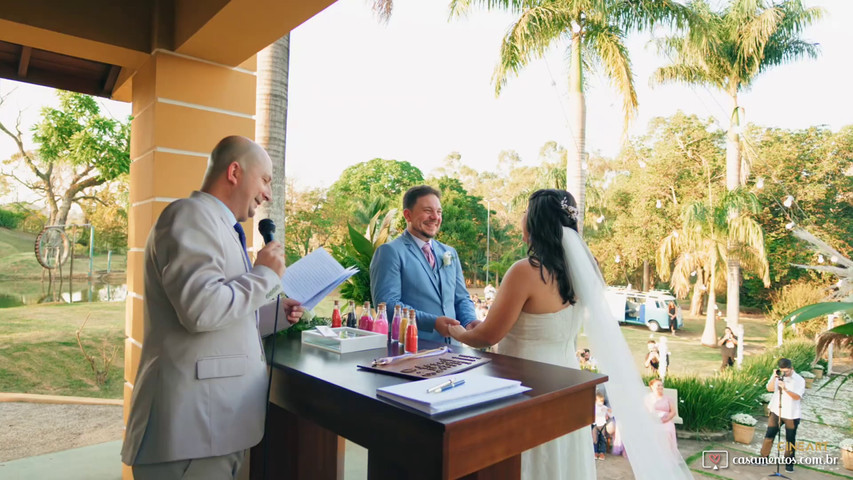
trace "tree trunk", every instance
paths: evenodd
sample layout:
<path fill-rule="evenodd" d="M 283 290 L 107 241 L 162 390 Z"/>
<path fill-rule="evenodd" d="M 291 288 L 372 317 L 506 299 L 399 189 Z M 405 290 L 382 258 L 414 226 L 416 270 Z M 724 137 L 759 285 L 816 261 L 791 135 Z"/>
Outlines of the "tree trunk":
<path fill-rule="evenodd" d="M 66 225 L 67 221 L 70 210 L 73 203 L 70 198 L 62 198 L 59 209 L 54 220 L 53 225 Z"/>
<path fill-rule="evenodd" d="M 716 276 L 713 266 L 712 268 L 708 290 L 708 299 L 706 315 L 706 321 L 701 340 L 702 345 L 709 346 L 715 346 L 717 337 L 716 334 L 715 324 L 716 320 L 716 308 L 715 310 L 716 296 L 715 290 Z"/>
<path fill-rule="evenodd" d="M 691 301 L 690 312 L 689 312 L 691 316 L 697 316 L 701 315 L 702 300 L 704 296 L 704 293 L 701 288 L 703 280 L 703 274 L 702 269 L 697 269 L 697 281 L 694 285 L 693 289 L 693 293 Z"/>
<path fill-rule="evenodd" d="M 275 239 L 285 244 L 285 150 L 288 91 L 289 59 L 289 33 L 257 54 L 256 119 L 255 140 L 266 149 L 270 156 L 273 165 L 272 200 L 263 204 L 254 215 L 254 226 L 256 231 L 260 219 L 271 218 L 277 227 Z M 253 235 L 253 245 L 255 253 L 263 247 L 263 239 L 258 235 Z"/>
<path fill-rule="evenodd" d="M 741 184 L 741 167 L 740 116 L 737 93 L 731 94 L 732 106 L 732 112 L 729 129 L 727 135 L 726 168 L 727 189 L 731 191 L 737 189 Z M 730 236 L 727 247 L 727 308 L 726 315 L 727 325 L 735 329 L 739 322 L 739 309 L 740 267 L 739 260 L 734 252 L 736 247 L 733 243 Z"/>
<path fill-rule="evenodd" d="M 649 291 L 650 287 L 650 265 L 648 260 L 643 260 L 643 292 Z"/>
<path fill-rule="evenodd" d="M 578 231 L 582 236 L 583 230 L 583 222 L 585 210 L 585 178 L 583 165 L 586 160 L 585 149 L 585 136 L 586 118 L 585 99 L 583 89 L 583 82 L 581 52 L 581 33 L 575 33 L 572 39 L 570 72 L 569 77 L 569 101 L 572 109 L 571 116 L 575 147 L 574 156 L 570 150 L 567 160 L 567 173 L 566 177 L 567 189 L 576 199 L 578 211 Z"/>

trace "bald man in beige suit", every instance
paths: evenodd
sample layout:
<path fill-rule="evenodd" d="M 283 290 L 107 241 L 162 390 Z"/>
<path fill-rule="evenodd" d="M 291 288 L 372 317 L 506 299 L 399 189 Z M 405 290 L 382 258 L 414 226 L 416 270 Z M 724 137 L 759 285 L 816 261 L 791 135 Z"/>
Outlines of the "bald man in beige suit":
<path fill-rule="evenodd" d="M 201 189 L 188 198 L 175 201 L 164 210 L 150 234 L 145 249 L 144 290 L 144 339 L 138 375 L 135 382 L 122 457 L 124 464 L 132 465 L 135 479 L 235 479 L 247 449 L 259 443 L 263 435 L 267 395 L 266 366 L 260 334 L 272 334 L 276 297 L 285 268 L 283 246 L 274 240 L 259 251 L 253 266 L 245 251 L 245 235 L 239 223 L 253 216 L 257 207 L 271 198 L 272 165 L 265 150 L 247 138 L 234 136 L 223 139 L 212 152 Z M 281 299 L 279 330 L 297 321 L 303 313 L 297 302 Z"/>

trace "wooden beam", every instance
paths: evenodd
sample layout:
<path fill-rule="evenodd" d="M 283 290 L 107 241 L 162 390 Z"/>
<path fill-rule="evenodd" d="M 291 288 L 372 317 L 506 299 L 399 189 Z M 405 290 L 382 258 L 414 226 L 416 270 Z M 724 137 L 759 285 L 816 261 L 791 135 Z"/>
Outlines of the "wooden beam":
<path fill-rule="evenodd" d="M 23 46 L 20 55 L 17 74 L 19 78 L 26 78 L 29 66 L 32 48 L 28 46 Z"/>
<path fill-rule="evenodd" d="M 121 66 L 112 65 L 108 73 L 103 86 L 103 96 L 110 97 L 114 88 L 116 84 L 116 81 L 121 70 Z"/>

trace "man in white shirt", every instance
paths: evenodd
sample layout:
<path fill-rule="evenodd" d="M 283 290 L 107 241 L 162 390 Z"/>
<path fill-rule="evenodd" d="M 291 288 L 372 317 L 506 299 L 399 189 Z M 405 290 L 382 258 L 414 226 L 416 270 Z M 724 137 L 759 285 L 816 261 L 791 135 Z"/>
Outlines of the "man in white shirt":
<path fill-rule="evenodd" d="M 764 458 L 769 455 L 774 440 L 780 428 L 780 417 L 785 426 L 785 454 L 786 458 L 785 467 L 786 471 L 793 471 L 794 449 L 796 442 L 796 431 L 800 421 L 801 413 L 801 399 L 805 389 L 805 380 L 793 370 L 791 361 L 786 358 L 780 358 L 778 362 L 778 368 L 770 377 L 766 385 L 767 390 L 773 393 L 769 406 L 771 412 L 768 422 L 768 426 L 760 453 Z M 780 394 L 781 396 L 781 413 L 780 410 Z"/>

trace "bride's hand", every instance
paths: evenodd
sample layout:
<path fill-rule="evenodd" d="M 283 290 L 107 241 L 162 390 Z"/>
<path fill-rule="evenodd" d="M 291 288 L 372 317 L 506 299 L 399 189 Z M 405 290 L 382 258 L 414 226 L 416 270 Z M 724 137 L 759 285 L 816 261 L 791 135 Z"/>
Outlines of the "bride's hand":
<path fill-rule="evenodd" d="M 450 336 L 457 340 L 461 341 L 460 337 L 465 334 L 466 330 L 466 328 L 460 325 L 453 325 L 455 326 L 450 326 L 449 329 Z"/>

